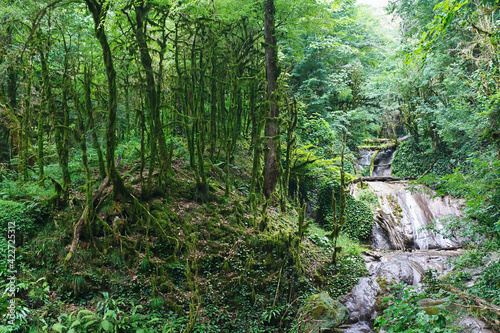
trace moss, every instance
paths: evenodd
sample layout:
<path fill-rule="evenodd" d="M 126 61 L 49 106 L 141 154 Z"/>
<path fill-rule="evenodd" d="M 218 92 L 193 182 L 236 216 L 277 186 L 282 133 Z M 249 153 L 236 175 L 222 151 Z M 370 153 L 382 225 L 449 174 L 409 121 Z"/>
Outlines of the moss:
<path fill-rule="evenodd" d="M 382 314 L 382 313 L 387 307 L 388 306 L 383 304 L 383 299 L 389 295 L 391 291 L 391 287 L 393 284 L 389 282 L 383 277 L 378 277 L 376 280 L 380 288 L 380 289 L 377 293 L 374 309 L 378 314 Z"/>
<path fill-rule="evenodd" d="M 300 311 L 305 318 L 309 317 L 315 320 L 305 325 L 305 332 L 311 331 L 312 328 L 316 326 L 318 320 L 321 322 L 320 327 L 320 331 L 327 329 L 333 329 L 347 321 L 349 314 L 348 309 L 339 302 L 330 297 L 326 291 L 319 294 L 311 295 L 306 301 L 304 306 Z"/>

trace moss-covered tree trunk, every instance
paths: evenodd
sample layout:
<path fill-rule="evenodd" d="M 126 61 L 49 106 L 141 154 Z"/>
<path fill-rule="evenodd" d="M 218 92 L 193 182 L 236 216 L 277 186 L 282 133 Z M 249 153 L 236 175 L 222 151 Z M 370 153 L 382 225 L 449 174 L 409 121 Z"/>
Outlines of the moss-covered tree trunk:
<path fill-rule="evenodd" d="M 28 176 L 27 172 L 28 168 L 29 149 L 29 140 L 31 133 L 30 123 L 31 119 L 31 96 L 32 80 L 33 76 L 32 72 L 33 58 L 33 54 L 30 54 L 29 66 L 25 70 L 23 75 L 25 83 L 24 94 L 22 104 L 22 116 L 20 136 L 19 161 L 19 165 L 18 167 L 20 178 L 21 176 L 23 180 L 27 180 Z"/>
<path fill-rule="evenodd" d="M 103 0 L 85 0 L 88 8 L 92 14 L 95 26 L 94 27 L 96 36 L 100 43 L 108 81 L 108 115 L 105 134 L 106 142 L 106 157 L 107 173 L 110 181 L 113 187 L 114 195 L 114 199 L 119 199 L 126 193 L 123 181 L 116 169 L 115 162 L 116 135 L 115 135 L 117 115 L 117 98 L 116 73 L 113 62 L 112 53 L 105 31 L 105 19 L 111 2 Z"/>
<path fill-rule="evenodd" d="M 44 132 L 45 120 L 46 116 L 50 114 L 50 111 L 53 106 L 53 102 L 50 78 L 49 70 L 48 65 L 48 58 L 50 47 L 48 39 L 46 45 L 41 47 L 39 51 L 40 53 L 41 70 L 42 82 L 42 106 L 39 112 L 37 133 L 38 137 L 38 153 L 39 179 L 42 179 L 44 175 Z"/>
<path fill-rule="evenodd" d="M 92 233 L 92 224 L 94 217 L 94 208 L 92 200 L 93 198 L 93 179 L 91 170 L 89 164 L 87 150 L 86 133 L 90 131 L 92 134 L 93 121 L 93 117 L 88 117 L 87 100 L 87 94 L 84 92 L 85 105 L 85 115 L 87 119 L 86 125 L 84 119 L 84 114 L 81 110 L 79 98 L 77 92 L 76 94 L 76 81 L 74 85 L 75 93 L 73 94 L 74 100 L 74 104 L 77 115 L 77 130 L 75 136 L 76 140 L 79 144 L 82 152 L 82 161 L 85 173 L 85 185 L 86 191 L 85 200 L 87 209 L 83 223 L 87 228 L 90 238 Z M 87 77 L 86 68 L 84 68 L 84 91 L 87 83 Z"/>
<path fill-rule="evenodd" d="M 149 7 L 144 0 L 139 0 L 134 2 L 135 14 L 136 21 L 135 34 L 139 49 L 141 63 L 145 72 L 146 82 L 146 92 L 147 96 L 146 103 L 146 108 L 148 112 L 151 135 L 150 143 L 151 153 L 151 163 L 150 174 L 153 174 L 154 168 L 154 156 L 158 146 L 160 164 L 159 185 L 161 189 L 163 179 L 166 178 L 166 173 L 169 168 L 168 163 L 169 160 L 166 141 L 163 129 L 163 125 L 160 117 L 159 102 L 155 79 L 155 74 L 152 65 L 152 60 L 146 40 L 147 25 L 145 22 Z"/>
<path fill-rule="evenodd" d="M 84 93 L 85 113 L 87 120 L 87 130 L 90 132 L 92 140 L 92 144 L 97 153 L 98 161 L 99 174 L 101 179 L 104 179 L 106 176 L 106 169 L 102 152 L 100 144 L 98 139 L 93 113 L 91 97 L 91 88 L 92 80 L 90 68 L 89 68 L 87 63 L 85 63 L 84 68 Z"/>
<path fill-rule="evenodd" d="M 62 175 L 63 203 L 67 204 L 69 197 L 69 190 L 71 185 L 71 181 L 69 169 L 69 108 L 67 103 L 69 84 L 69 67 L 68 54 L 69 50 L 65 44 L 64 71 L 62 81 L 62 105 L 56 108 L 53 102 L 53 98 L 49 103 L 51 112 L 54 112 L 53 116 L 56 148 L 58 156 L 58 160 Z"/>
<path fill-rule="evenodd" d="M 275 9 L 274 0 L 266 0 L 264 3 L 264 32 L 265 42 L 266 68 L 267 90 L 267 98 L 269 102 L 269 114 L 266 122 L 265 135 L 267 139 L 267 151 L 265 157 L 264 182 L 263 186 L 264 194 L 268 199 L 275 190 L 280 171 L 280 158 L 278 150 L 279 133 L 278 124 L 279 111 L 276 94 L 277 80 L 279 75 L 277 61 L 278 61 L 277 52 L 277 42 L 275 34 Z"/>

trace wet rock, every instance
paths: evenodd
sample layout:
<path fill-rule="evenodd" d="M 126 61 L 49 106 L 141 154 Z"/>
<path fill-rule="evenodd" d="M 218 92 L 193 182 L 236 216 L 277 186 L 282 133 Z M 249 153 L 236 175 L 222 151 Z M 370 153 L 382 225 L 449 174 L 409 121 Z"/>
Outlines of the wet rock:
<path fill-rule="evenodd" d="M 361 278 L 357 285 L 353 289 L 351 293 L 342 299 L 344 304 L 350 312 L 349 321 L 351 323 L 376 320 L 376 312 L 374 311 L 376 299 L 380 288 L 375 278 L 371 276 Z"/>
<path fill-rule="evenodd" d="M 321 293 L 310 296 L 301 310 L 301 316 L 309 320 L 304 328 L 303 332 L 326 332 L 330 331 L 346 322 L 349 317 L 349 311 L 343 304 L 331 298 L 327 292 L 323 292 Z"/>
<path fill-rule="evenodd" d="M 473 317 L 468 316 L 464 316 L 466 317 L 461 318 L 455 322 L 456 325 L 461 328 L 461 332 L 466 333 L 494 333 L 494 331 L 490 329 L 489 328 L 485 323 L 478 319 Z"/>
<path fill-rule="evenodd" d="M 395 251 L 389 253 L 375 252 L 376 256 L 368 255 L 365 256 L 366 266 L 371 276 L 361 278 L 357 285 L 352 289 L 351 293 L 340 299 L 350 312 L 349 323 L 364 322 L 373 322 L 377 316 L 381 315 L 383 309 L 381 300 L 389 294 L 391 285 L 399 282 L 404 281 L 409 285 L 417 287 L 422 285 L 425 272 L 428 268 L 435 271 L 440 275 L 447 273 L 449 269 L 445 263 L 449 257 L 457 255 L 460 251 L 447 251 L 438 255 L 436 251 L 418 251 L 410 252 Z"/>
<path fill-rule="evenodd" d="M 386 150 L 385 150 L 378 153 L 374 160 L 374 165 L 375 165 L 374 169 L 373 174 L 374 177 L 379 176 L 391 176 L 391 168 L 390 166 L 394 157 L 394 155 L 395 149 L 391 148 Z"/>
<path fill-rule="evenodd" d="M 341 330 L 344 333 L 374 333 L 375 331 L 365 322 L 359 322 L 351 325 L 349 325 Z"/>
<path fill-rule="evenodd" d="M 459 216 L 461 204 L 457 201 L 450 198 L 433 197 L 433 192 L 420 186 L 418 191 L 409 191 L 409 183 L 393 182 L 371 182 L 367 185 L 378 196 L 379 208 L 375 214 L 376 227 L 373 234 L 374 246 L 384 249 L 401 250 L 406 248 L 425 249 L 430 249 L 457 246 L 461 240 L 455 239 L 449 239 L 426 228 L 434 222 L 435 228 L 439 230 L 444 228 L 446 217 L 451 216 Z M 355 197 L 356 188 L 352 188 L 352 193 Z"/>

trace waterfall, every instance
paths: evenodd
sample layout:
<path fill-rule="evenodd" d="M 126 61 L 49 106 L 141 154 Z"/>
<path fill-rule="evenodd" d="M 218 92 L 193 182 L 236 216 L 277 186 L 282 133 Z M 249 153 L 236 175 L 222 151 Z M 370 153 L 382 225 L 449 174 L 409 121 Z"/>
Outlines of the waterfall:
<path fill-rule="evenodd" d="M 435 230 L 443 230 L 446 223 L 446 218 L 451 218 L 455 216 L 460 216 L 460 203 L 450 197 L 435 197 L 433 192 L 421 186 L 416 187 L 416 191 L 410 191 L 408 182 L 368 182 L 367 187 L 378 196 L 379 208 L 374 212 L 375 226 L 373 233 L 373 244 L 375 248 L 383 250 L 428 249 L 434 249 L 459 245 L 460 239 L 447 239 L 441 234 L 428 229 L 432 223 Z"/>
<path fill-rule="evenodd" d="M 390 148 L 385 150 L 377 152 L 377 154 L 374 159 L 374 168 L 372 176 L 376 177 L 385 176 L 391 176 L 391 165 L 396 149 L 394 148 Z M 357 167 L 358 171 L 366 167 L 370 167 L 373 154 L 377 151 L 363 149 L 359 151 L 359 157 L 357 161 Z"/>
<path fill-rule="evenodd" d="M 349 294 L 341 299 L 350 312 L 349 324 L 341 330 L 347 333 L 373 332 L 372 325 L 376 317 L 380 315 L 376 306 L 377 299 L 386 293 L 387 284 L 403 281 L 412 286 L 421 286 L 425 271 L 431 269 L 444 276 L 450 269 L 446 264 L 448 258 L 459 255 L 462 250 L 437 251 L 442 248 L 452 248 L 460 244 L 460 239 L 447 238 L 440 232 L 450 220 L 460 216 L 461 203 L 450 197 L 436 197 L 434 192 L 423 186 L 410 185 L 407 181 L 386 182 L 372 181 L 365 182 L 363 186 L 377 195 L 378 207 L 374 213 L 374 227 L 372 233 L 372 246 L 375 250 L 365 254 L 365 263 L 370 275 L 362 278 Z M 374 160 L 374 177 L 391 176 L 391 165 L 394 155 L 395 149 L 388 149 L 378 153 Z M 369 165 L 373 154 L 371 150 L 360 151 L 361 158 L 357 160 L 359 166 Z M 356 196 L 362 185 L 358 182 L 351 189 L 351 194 Z M 491 332 L 482 326 L 473 332 Z M 433 231 L 429 228 L 433 224 Z M 382 280 L 384 285 L 379 284 Z"/>

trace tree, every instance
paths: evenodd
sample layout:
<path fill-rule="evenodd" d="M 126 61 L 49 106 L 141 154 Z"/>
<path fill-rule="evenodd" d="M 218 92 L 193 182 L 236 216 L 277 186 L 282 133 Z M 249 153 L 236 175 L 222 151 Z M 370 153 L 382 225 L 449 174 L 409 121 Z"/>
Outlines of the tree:
<path fill-rule="evenodd" d="M 275 15 L 276 11 L 274 3 L 274 0 L 268 0 L 263 2 L 264 10 L 264 36 L 265 40 L 266 68 L 267 92 L 267 98 L 269 105 L 269 114 L 266 121 L 265 134 L 267 141 L 267 150 L 265 156 L 264 178 L 263 191 L 265 195 L 268 199 L 275 190 L 280 172 L 280 153 L 278 149 L 278 143 L 280 138 L 278 122 L 279 112 L 278 102 L 276 93 L 277 87 L 277 82 L 279 75 L 277 51 L 277 42 L 275 28 Z"/>
<path fill-rule="evenodd" d="M 102 50 L 102 54 L 108 81 L 108 115 L 105 134 L 106 140 L 106 153 L 107 173 L 110 181 L 113 186 L 115 199 L 119 199 L 126 193 L 123 181 L 121 177 L 118 173 L 115 164 L 116 137 L 115 132 L 116 128 L 117 106 L 116 72 L 114 66 L 112 52 L 107 39 L 105 27 L 106 16 L 110 6 L 110 2 L 105 0 L 85 0 L 87 6 L 93 17 L 95 34 L 101 45 Z"/>

